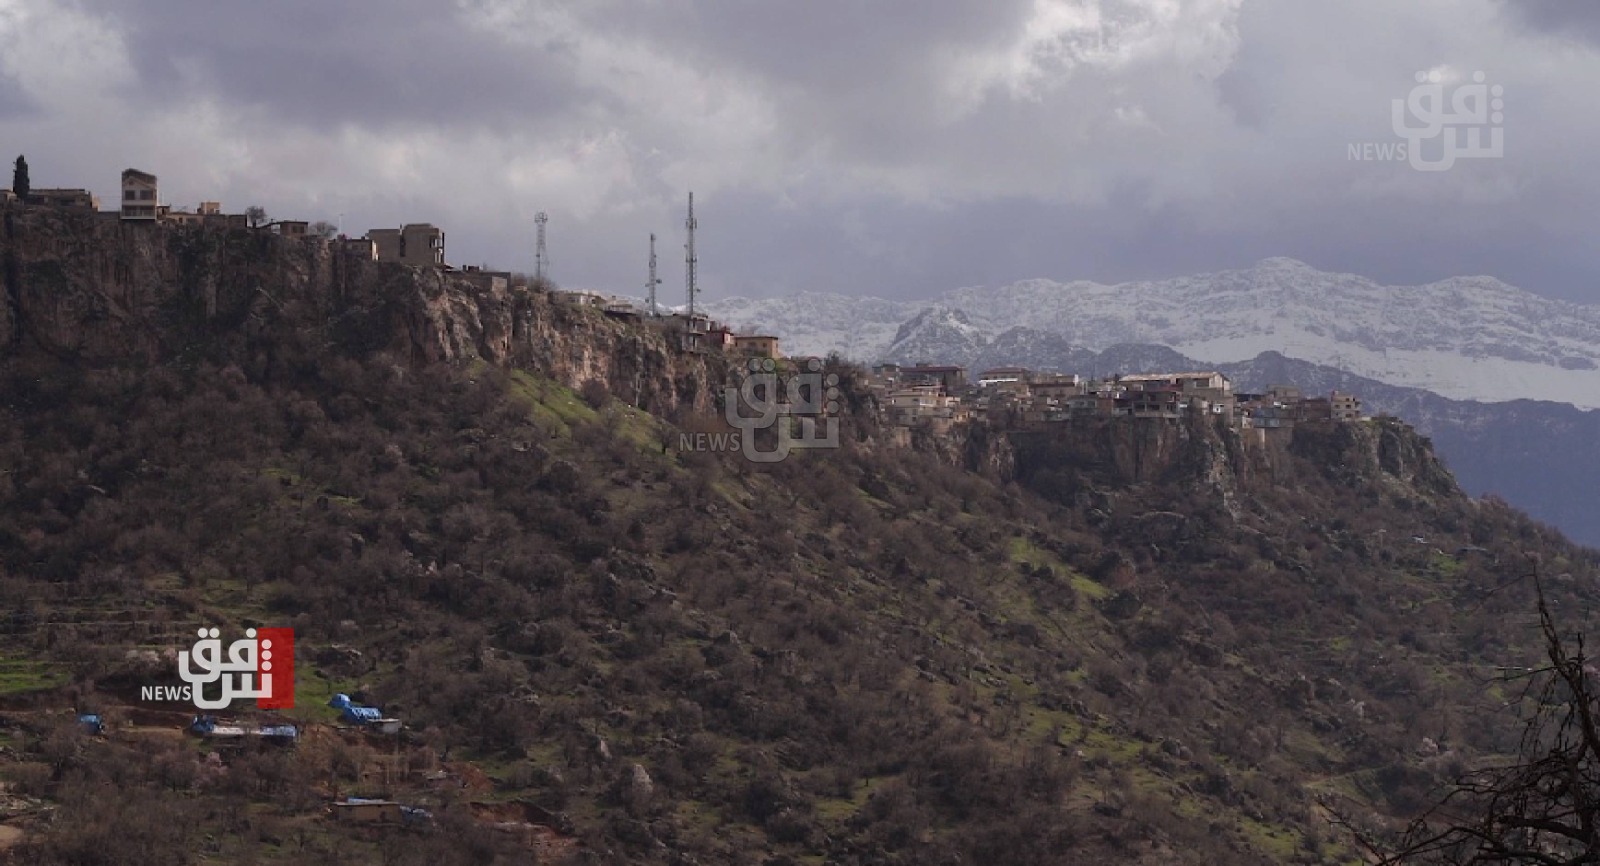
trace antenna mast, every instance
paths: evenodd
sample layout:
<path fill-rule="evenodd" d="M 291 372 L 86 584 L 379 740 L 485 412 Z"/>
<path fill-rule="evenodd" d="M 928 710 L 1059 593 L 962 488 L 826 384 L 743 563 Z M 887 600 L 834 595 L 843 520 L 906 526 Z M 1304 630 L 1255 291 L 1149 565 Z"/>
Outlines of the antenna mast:
<path fill-rule="evenodd" d="M 546 279 L 548 266 L 548 258 L 546 246 L 546 225 L 549 219 L 545 212 L 541 211 L 534 216 L 537 227 L 535 280 L 541 283 Z"/>
<path fill-rule="evenodd" d="M 655 248 L 656 234 L 650 233 L 649 275 L 647 286 L 650 316 L 655 317 L 660 316 L 657 301 L 657 287 L 662 282 L 657 276 L 657 257 Z"/>
<path fill-rule="evenodd" d="M 697 221 L 694 216 L 693 195 L 691 190 L 688 200 L 688 214 L 685 224 L 687 230 L 686 255 L 686 289 L 688 309 L 688 315 L 692 319 L 695 313 L 695 301 L 697 293 L 697 258 L 695 250 L 695 231 L 697 227 Z"/>

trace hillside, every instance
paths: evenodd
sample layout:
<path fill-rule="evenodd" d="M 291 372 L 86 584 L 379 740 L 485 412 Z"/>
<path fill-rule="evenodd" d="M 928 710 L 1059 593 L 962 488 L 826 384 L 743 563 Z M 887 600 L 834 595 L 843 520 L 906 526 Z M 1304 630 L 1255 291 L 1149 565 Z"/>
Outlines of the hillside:
<path fill-rule="evenodd" d="M 554 302 L 542 291 L 487 289 L 439 272 L 339 259 L 323 245 L 260 234 L 80 221 L 46 208 L 12 208 L 0 240 L 7 306 L 0 390 L 0 600 L 9 612 L 0 648 L 0 822 L 24 834 L 8 854 L 24 863 L 512 863 L 540 855 L 572 862 L 765 864 L 1348 863 L 1353 856 L 1327 824 L 1320 797 L 1400 815 L 1419 809 L 1442 773 L 1513 744 L 1516 732 L 1490 671 L 1538 657 L 1526 571 L 1538 567 L 1569 622 L 1594 606 L 1596 558 L 1501 503 L 1465 497 L 1420 436 L 1401 423 L 1304 425 L 1291 442 L 1255 446 L 1205 420 L 1110 419 L 1050 436 L 996 433 L 891 449 L 852 367 L 836 365 L 847 411 L 843 446 L 758 465 L 731 454 L 677 452 L 675 430 L 706 424 L 726 375 L 721 356 L 683 354 L 659 331 Z M 165 736 L 130 688 L 161 671 L 160 653 L 202 624 L 237 629 L 254 624 L 296 629 L 298 717 L 314 735 L 292 750 L 251 749 L 215 762 L 197 741 Z M 435 813 L 427 833 L 331 821 L 328 802 L 346 794 L 389 796 Z M 404 719 L 408 733 L 390 742 L 337 730 L 324 701 L 348 692 Z M 112 729 L 90 738 L 71 724 L 73 709 L 101 710 Z"/>

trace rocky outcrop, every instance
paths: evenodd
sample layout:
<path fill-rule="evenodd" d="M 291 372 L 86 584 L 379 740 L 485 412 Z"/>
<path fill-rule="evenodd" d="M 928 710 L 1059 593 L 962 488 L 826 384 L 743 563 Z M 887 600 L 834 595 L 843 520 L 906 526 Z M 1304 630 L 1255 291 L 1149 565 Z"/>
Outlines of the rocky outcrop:
<path fill-rule="evenodd" d="M 601 311 L 558 303 L 548 292 L 514 288 L 435 269 L 374 262 L 343 254 L 327 241 L 281 238 L 267 231 L 134 223 L 59 208 L 8 204 L 0 215 L 0 297 L 0 357 L 38 353 L 87 364 L 156 363 L 198 355 L 260 371 L 281 362 L 286 347 L 334 347 L 351 357 L 383 352 L 410 364 L 477 361 L 537 371 L 574 389 L 598 380 L 620 399 L 658 413 L 680 408 L 714 409 L 715 386 L 726 378 L 720 357 L 681 352 L 663 330 L 606 317 Z"/>

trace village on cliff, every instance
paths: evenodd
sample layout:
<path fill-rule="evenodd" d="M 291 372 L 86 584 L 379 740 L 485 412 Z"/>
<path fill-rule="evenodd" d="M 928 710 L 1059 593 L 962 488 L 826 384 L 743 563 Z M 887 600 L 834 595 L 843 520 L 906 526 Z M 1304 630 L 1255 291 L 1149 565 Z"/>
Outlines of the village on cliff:
<path fill-rule="evenodd" d="M 1354 422 L 1362 419 L 1361 400 L 1349 393 L 1309 396 L 1290 386 L 1274 386 L 1261 393 L 1236 392 L 1227 376 L 1215 371 L 1155 372 L 1097 378 L 1011 367 L 983 370 L 973 376 L 963 366 L 922 363 L 911 365 L 883 364 L 873 367 L 867 382 L 877 398 L 884 422 L 907 433 L 919 429 L 943 436 L 955 425 L 979 422 L 1008 429 L 1038 428 L 1095 417 L 1174 419 L 1207 415 L 1239 431 L 1285 431 L 1305 422 Z M 527 276 L 472 266 L 457 269 L 445 262 L 445 232 L 428 222 L 370 230 L 361 238 L 347 237 L 328 224 L 296 220 L 267 220 L 257 209 L 241 214 L 225 214 L 217 201 L 202 202 L 193 210 L 160 204 L 158 178 L 132 167 L 122 172 L 120 208 L 102 211 L 99 198 L 83 188 L 31 188 L 22 193 L 0 189 L 0 201 L 91 211 L 106 219 L 270 231 L 282 237 L 329 243 L 340 255 L 440 269 L 487 289 L 529 284 Z M 770 360 L 783 369 L 797 369 L 804 358 L 783 358 L 777 336 L 743 333 L 694 310 L 692 297 L 687 310 L 665 310 L 653 302 L 640 306 L 635 300 L 588 291 L 563 291 L 536 280 L 558 302 L 626 320 L 646 321 L 676 333 L 681 347 L 694 352 L 719 351 L 742 361 Z"/>

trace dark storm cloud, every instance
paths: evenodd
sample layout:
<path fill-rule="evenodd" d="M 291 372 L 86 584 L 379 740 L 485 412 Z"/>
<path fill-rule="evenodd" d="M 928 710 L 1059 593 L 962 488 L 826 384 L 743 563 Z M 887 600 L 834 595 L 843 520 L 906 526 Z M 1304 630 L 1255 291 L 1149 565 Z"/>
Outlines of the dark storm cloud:
<path fill-rule="evenodd" d="M 572 80 L 570 48 L 552 37 L 533 49 L 508 43 L 490 28 L 472 26 L 454 4 L 432 0 L 390 0 L 381 4 L 319 0 L 231 3 L 196 0 L 157 3 L 97 0 L 89 5 L 118 22 L 139 79 L 127 93 L 161 101 L 207 96 L 268 112 L 274 121 L 314 126 L 473 123 L 492 125 L 534 121 L 599 97 Z"/>
<path fill-rule="evenodd" d="M 13 78 L 0 72 L 0 120 L 22 116 L 36 110 L 37 106 L 27 95 Z"/>
<path fill-rule="evenodd" d="M 1400 283 L 1481 271 L 1547 294 L 1598 301 L 1588 240 L 1600 179 L 1589 161 L 1600 140 L 1600 119 L 1587 109 L 1600 57 L 1582 38 L 1550 52 L 1551 33 L 1595 34 L 1596 4 L 1505 0 L 1344 0 L 1337 4 L 1195 0 L 810 0 L 501 0 L 253 3 L 0 0 L 0 38 L 18 50 L 0 57 L 0 144 L 52 156 L 51 176 L 112 179 L 128 163 L 157 170 L 172 201 L 222 198 L 312 219 L 344 216 L 352 230 L 427 218 L 448 229 L 451 261 L 530 269 L 533 212 L 548 211 L 556 278 L 568 285 L 630 292 L 642 284 L 647 234 L 657 232 L 668 294 L 681 296 L 682 203 L 689 188 L 698 192 L 702 281 L 712 296 L 814 289 L 909 297 L 1033 277 L 1115 281 L 1241 266 L 1276 254 Z M 1464 162 L 1442 174 L 1348 159 L 1349 143 L 1395 141 L 1389 108 L 1425 69 L 1460 77 L 1481 68 L 1506 89 L 1505 158 Z"/>
<path fill-rule="evenodd" d="M 1600 44 L 1600 5 L 1590 0 L 1501 0 L 1512 17 L 1521 23 L 1540 31 L 1574 37 Z"/>

